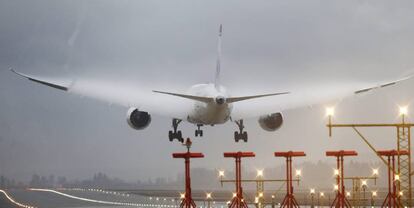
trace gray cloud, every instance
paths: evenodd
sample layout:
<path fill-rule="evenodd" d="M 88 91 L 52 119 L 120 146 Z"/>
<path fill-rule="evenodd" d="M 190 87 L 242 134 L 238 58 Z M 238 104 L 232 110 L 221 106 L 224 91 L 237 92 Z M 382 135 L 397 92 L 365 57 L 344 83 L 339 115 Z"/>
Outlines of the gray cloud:
<path fill-rule="evenodd" d="M 6 70 L 13 67 L 30 74 L 77 77 L 84 76 L 144 83 L 150 87 L 168 86 L 173 89 L 182 89 L 196 83 L 211 81 L 214 75 L 217 30 L 220 23 L 224 24 L 223 49 L 223 82 L 231 89 L 241 92 L 253 89 L 266 92 L 287 86 L 334 80 L 372 81 L 396 77 L 413 69 L 414 6 L 412 1 L 288 1 L 41 1 L 4 1 L 0 1 L 0 135 L 0 174 L 26 179 L 33 173 L 53 173 L 74 178 L 88 176 L 97 170 L 132 180 L 156 176 L 171 176 L 181 170 L 181 161 L 172 161 L 170 153 L 184 149 L 180 145 L 167 142 L 166 134 L 170 127 L 170 118 L 155 116 L 152 125 L 144 131 L 134 131 L 126 125 L 124 108 L 77 96 L 70 95 L 25 81 Z M 251 136 L 249 144 L 234 144 L 232 136 L 235 126 L 230 123 L 220 126 L 205 128 L 205 138 L 196 140 L 194 150 L 203 151 L 208 157 L 194 167 L 231 167 L 232 162 L 221 158 L 223 151 L 240 149 L 256 151 L 259 158 L 246 162 L 253 167 L 269 167 L 283 163 L 272 158 L 271 151 L 297 148 L 309 152 L 308 160 L 324 159 L 323 149 L 356 148 L 362 152 L 361 160 L 375 160 L 368 149 L 348 130 L 335 130 L 335 139 L 328 139 L 324 124 L 323 105 L 285 112 L 286 123 L 280 131 L 273 133 L 263 132 L 254 119 L 246 121 Z M 407 82 L 399 86 L 379 91 L 374 94 L 345 100 L 340 106 L 338 118 L 342 121 L 394 121 L 396 105 L 400 103 L 411 103 L 413 82 Z M 376 146 L 391 147 L 395 141 L 385 137 L 393 132 L 383 134 L 367 131 L 376 139 Z M 182 128 L 189 135 L 193 135 L 194 126 L 185 123 Z"/>

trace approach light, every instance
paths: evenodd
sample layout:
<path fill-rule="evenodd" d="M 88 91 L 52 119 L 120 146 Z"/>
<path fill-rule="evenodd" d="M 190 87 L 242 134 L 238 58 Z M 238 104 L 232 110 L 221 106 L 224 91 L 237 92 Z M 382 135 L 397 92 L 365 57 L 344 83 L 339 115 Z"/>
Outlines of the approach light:
<path fill-rule="evenodd" d="M 263 170 L 257 170 L 257 177 L 263 177 L 264 173 L 263 175 Z"/>
<path fill-rule="evenodd" d="M 395 181 L 399 181 L 400 180 L 400 176 L 397 174 L 395 174 Z"/>
<path fill-rule="evenodd" d="M 334 116 L 334 110 L 335 112 L 334 107 L 327 107 L 326 110 L 326 115 L 329 116 Z"/>
<path fill-rule="evenodd" d="M 363 186 L 367 186 L 367 180 L 363 180 L 361 181 L 362 185 Z"/>
<path fill-rule="evenodd" d="M 408 114 L 408 107 L 406 106 L 400 106 L 399 109 L 400 116 L 404 116 Z"/>
<path fill-rule="evenodd" d="M 313 194 L 311 195 L 315 194 L 315 189 L 313 188 L 310 189 L 310 194 Z"/>

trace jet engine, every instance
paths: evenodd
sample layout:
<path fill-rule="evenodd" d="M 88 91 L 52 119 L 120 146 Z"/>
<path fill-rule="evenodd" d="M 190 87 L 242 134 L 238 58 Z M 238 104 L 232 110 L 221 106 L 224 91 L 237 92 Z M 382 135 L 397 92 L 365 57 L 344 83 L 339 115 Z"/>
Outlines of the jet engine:
<path fill-rule="evenodd" d="M 258 121 L 262 129 L 269 131 L 275 131 L 281 127 L 283 123 L 283 117 L 281 113 L 272 113 L 274 114 L 265 115 L 260 117 Z"/>
<path fill-rule="evenodd" d="M 136 130 L 140 130 L 146 128 L 151 122 L 151 116 L 149 113 L 144 111 L 140 111 L 136 108 L 130 108 L 127 113 L 127 121 L 130 127 Z"/>

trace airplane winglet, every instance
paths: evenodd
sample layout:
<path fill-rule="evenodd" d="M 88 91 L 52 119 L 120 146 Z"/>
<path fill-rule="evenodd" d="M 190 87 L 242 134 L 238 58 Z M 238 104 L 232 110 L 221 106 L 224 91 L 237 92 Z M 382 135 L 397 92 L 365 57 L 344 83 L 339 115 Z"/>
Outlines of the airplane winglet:
<path fill-rule="evenodd" d="M 36 82 L 40 84 L 42 84 L 53 88 L 65 91 L 68 91 L 68 86 L 66 86 L 59 84 L 51 82 L 41 79 L 37 78 L 24 74 L 20 72 L 15 71 L 13 68 L 10 68 L 10 71 L 22 77 L 26 78 L 31 81 Z"/>

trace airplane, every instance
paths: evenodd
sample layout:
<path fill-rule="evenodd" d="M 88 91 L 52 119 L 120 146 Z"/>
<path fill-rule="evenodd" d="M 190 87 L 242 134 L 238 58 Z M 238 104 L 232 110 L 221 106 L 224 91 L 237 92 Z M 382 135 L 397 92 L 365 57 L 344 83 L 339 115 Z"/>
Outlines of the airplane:
<path fill-rule="evenodd" d="M 135 94 L 139 89 L 123 88 L 124 93 L 116 92 L 112 92 L 107 83 L 97 82 L 92 82 L 93 87 L 78 87 L 79 83 L 73 80 L 69 81 L 63 81 L 55 79 L 40 78 L 36 76 L 29 75 L 10 69 L 13 72 L 32 81 L 57 89 L 104 100 L 111 102 L 116 102 L 129 108 L 127 112 L 127 122 L 132 129 L 139 130 L 145 129 L 151 122 L 151 114 L 148 112 L 153 108 L 161 114 L 169 108 L 172 112 L 168 113 L 172 120 L 172 129 L 168 133 L 169 141 L 179 140 L 182 144 L 184 141 L 182 134 L 178 127 L 183 120 L 196 125 L 195 136 L 199 138 L 203 136 L 202 126 L 207 125 L 213 126 L 225 123 L 232 120 L 237 126 L 239 130 L 234 132 L 234 138 L 235 142 L 243 141 L 248 142 L 248 136 L 242 119 L 254 116 L 259 118 L 258 122 L 262 129 L 269 131 L 276 131 L 282 126 L 284 118 L 281 112 L 284 110 L 309 105 L 317 104 L 328 99 L 341 98 L 354 94 L 359 94 L 371 91 L 375 89 L 391 86 L 401 81 L 408 79 L 411 75 L 394 80 L 377 83 L 364 82 L 358 83 L 346 83 L 342 87 L 341 83 L 336 83 L 337 88 L 327 87 L 314 88 L 308 87 L 308 91 L 293 93 L 286 91 L 259 94 L 244 96 L 232 96 L 220 82 L 221 46 L 221 41 L 223 29 L 220 24 L 218 38 L 217 57 L 214 82 L 205 84 L 197 84 L 190 87 L 188 93 L 181 93 L 158 90 L 153 90 L 148 96 L 152 97 L 156 94 L 164 96 L 168 96 L 181 99 L 185 104 L 181 104 L 170 105 L 160 101 L 161 97 L 150 99 L 135 99 Z M 174 109 L 181 109 L 180 113 L 174 111 L 171 106 L 180 106 Z M 237 107 L 237 111 L 232 107 Z"/>

